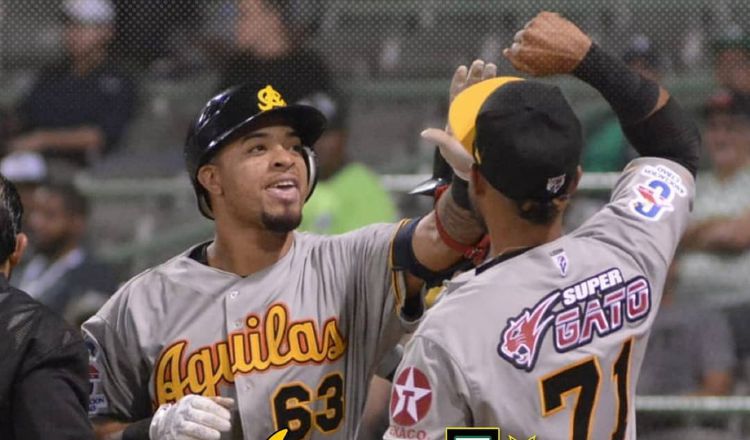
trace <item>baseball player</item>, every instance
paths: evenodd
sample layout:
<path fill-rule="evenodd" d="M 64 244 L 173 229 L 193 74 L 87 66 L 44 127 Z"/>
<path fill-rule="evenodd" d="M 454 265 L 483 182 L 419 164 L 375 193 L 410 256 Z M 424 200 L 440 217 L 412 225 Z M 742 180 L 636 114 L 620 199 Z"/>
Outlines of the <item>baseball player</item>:
<path fill-rule="evenodd" d="M 577 230 L 562 236 L 562 215 L 580 179 L 581 125 L 558 88 L 538 82 L 505 77 L 480 83 L 460 93 L 451 104 L 449 122 L 457 139 L 432 129 L 424 136 L 450 146 L 457 154 L 451 162 L 457 174 L 469 174 L 472 203 L 487 226 L 491 243 L 489 258 L 484 264 L 451 280 L 437 304 L 426 316 L 407 347 L 394 379 L 387 439 L 443 439 L 449 426 L 492 426 L 516 438 L 565 439 L 636 439 L 634 394 L 650 328 L 657 312 L 668 267 L 686 225 L 693 195 L 700 137 L 695 126 L 663 88 L 627 69 L 618 59 L 607 54 L 572 23 L 557 14 L 543 12 L 530 21 L 503 53 L 517 69 L 535 76 L 572 74 L 596 88 L 615 110 L 630 141 L 642 157 L 628 164 L 614 188 L 610 203 Z"/>
<path fill-rule="evenodd" d="M 215 221 L 215 237 L 129 280 L 82 329 L 90 350 L 91 413 L 100 438 L 115 435 L 123 438 L 178 439 L 265 439 L 278 430 L 277 439 L 353 439 L 370 378 L 405 330 L 417 323 L 423 308 L 420 292 L 423 283 L 443 279 L 485 232 L 469 208 L 466 185 L 449 189 L 431 213 L 419 219 L 371 226 L 345 235 L 326 237 L 295 232 L 303 204 L 315 187 L 315 156 L 311 147 L 324 130 L 325 118 L 315 107 L 286 104 L 281 91 L 266 83 L 233 88 L 211 99 L 191 127 L 185 147 L 185 157 L 201 214 Z M 457 71 L 452 86 L 453 95 L 466 86 L 494 75 L 494 65 L 479 62 Z"/>

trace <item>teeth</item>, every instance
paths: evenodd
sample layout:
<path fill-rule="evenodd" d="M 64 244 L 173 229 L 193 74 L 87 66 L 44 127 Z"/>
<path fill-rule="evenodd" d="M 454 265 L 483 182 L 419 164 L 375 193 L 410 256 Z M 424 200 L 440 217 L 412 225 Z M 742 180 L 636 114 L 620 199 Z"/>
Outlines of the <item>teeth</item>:
<path fill-rule="evenodd" d="M 278 188 L 294 187 L 295 185 L 293 181 L 289 180 L 285 181 L 282 181 L 278 182 L 271 186 Z"/>

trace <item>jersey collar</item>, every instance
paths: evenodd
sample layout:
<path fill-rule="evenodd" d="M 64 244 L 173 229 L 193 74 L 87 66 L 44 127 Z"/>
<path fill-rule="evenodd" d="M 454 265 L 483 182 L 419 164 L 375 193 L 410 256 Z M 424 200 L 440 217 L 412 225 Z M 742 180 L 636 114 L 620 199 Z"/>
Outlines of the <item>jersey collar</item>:
<path fill-rule="evenodd" d="M 479 266 L 475 270 L 475 275 L 478 275 L 487 270 L 503 262 L 518 256 L 534 248 L 536 246 L 532 246 L 514 250 L 506 253 L 504 253 L 499 255 Z"/>

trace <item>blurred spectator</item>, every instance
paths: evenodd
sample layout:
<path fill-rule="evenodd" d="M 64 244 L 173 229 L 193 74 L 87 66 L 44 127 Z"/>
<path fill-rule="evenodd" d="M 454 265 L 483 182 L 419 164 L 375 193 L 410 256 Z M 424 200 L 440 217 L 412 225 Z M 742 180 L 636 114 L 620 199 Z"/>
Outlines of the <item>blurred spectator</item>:
<path fill-rule="evenodd" d="M 734 369 L 736 365 L 735 344 L 727 319 L 722 313 L 702 307 L 693 303 L 675 301 L 675 291 L 679 260 L 670 267 L 665 284 L 660 309 L 654 322 L 637 387 L 638 394 L 645 395 L 726 395 L 732 392 Z"/>
<path fill-rule="evenodd" d="M 8 285 L 8 278 L 24 252 L 26 238 L 20 229 L 23 209 L 19 197 L 12 184 L 0 175 L 0 438 L 4 440 L 44 440 L 93 439 L 94 435 L 87 416 L 88 402 L 88 355 L 78 331 L 66 324 L 48 309 L 25 293 Z"/>
<path fill-rule="evenodd" d="M 582 165 L 586 172 L 620 172 L 628 162 L 637 156 L 625 137 L 621 129 L 620 124 L 616 117 L 610 112 L 605 120 L 599 124 L 598 128 L 594 130 L 587 140 L 587 148 L 583 151 Z M 643 35 L 638 35 L 633 40 L 623 57 L 628 66 L 632 68 L 645 77 L 659 82 L 661 76 L 658 51 L 653 47 L 649 38 Z"/>
<path fill-rule="evenodd" d="M 272 78 L 276 89 L 282 91 L 286 100 L 292 102 L 311 97 L 316 92 L 330 93 L 332 89 L 331 75 L 321 56 L 313 50 L 302 46 L 305 39 L 299 39 L 300 27 L 291 19 L 292 7 L 298 4 L 287 0 L 238 0 L 238 15 L 235 24 L 235 53 L 224 65 L 220 80 L 220 90 L 261 78 Z"/>
<path fill-rule="evenodd" d="M 32 255 L 28 262 L 19 272 L 17 282 L 19 286 L 33 297 L 62 315 L 71 323 L 79 324 L 97 310 L 117 288 L 117 281 L 113 270 L 107 265 L 97 261 L 83 243 L 87 225 L 88 202 L 72 185 L 44 185 L 35 191 L 30 216 L 30 224 L 35 240 L 33 244 L 36 252 Z"/>
<path fill-rule="evenodd" d="M 686 252 L 682 259 L 679 293 L 693 300 L 726 301 L 738 300 L 747 302 L 750 298 L 750 252 L 746 252 L 750 245 L 750 155 L 750 109 L 740 104 L 734 95 L 723 92 L 710 99 L 704 110 L 706 121 L 704 140 L 712 168 L 699 174 L 691 222 L 683 238 L 683 246 Z"/>
<path fill-rule="evenodd" d="M 154 61 L 172 59 L 183 55 L 182 50 L 193 47 L 186 45 L 186 38 L 192 37 L 194 33 L 189 30 L 199 28 L 200 24 L 196 6 L 197 0 L 183 0 L 167 2 L 158 2 L 151 0 L 113 0 L 116 19 L 112 47 L 112 55 L 134 70 L 139 71 L 149 68 Z"/>
<path fill-rule="evenodd" d="M 17 189 L 20 196 L 22 205 L 28 210 L 32 204 L 32 197 L 35 190 L 47 180 L 47 168 L 42 156 L 37 153 L 27 152 L 19 152 L 8 155 L 0 161 L 0 173 L 13 183 Z M 29 215 L 23 217 L 23 223 L 22 227 L 27 235 L 31 235 L 29 221 Z"/>
<path fill-rule="evenodd" d="M 737 96 L 741 105 L 750 106 L 750 36 L 744 35 L 740 29 L 734 29 L 728 35 L 713 42 L 712 48 L 714 55 L 714 71 L 717 82 L 724 88 Z"/>
<path fill-rule="evenodd" d="M 300 102 L 315 106 L 325 113 L 329 122 L 329 128 L 315 145 L 318 167 L 318 175 L 319 181 L 311 198 L 304 206 L 302 223 L 299 229 L 322 234 L 340 234 L 370 224 L 381 222 L 394 222 L 397 218 L 397 209 L 390 195 L 380 182 L 379 176 L 362 164 L 348 160 L 346 149 L 348 139 L 346 107 L 340 102 L 332 101 L 327 95 L 317 94 L 314 99 Z"/>
<path fill-rule="evenodd" d="M 642 395 L 681 395 L 710 396 L 727 395 L 732 392 L 736 362 L 735 345 L 727 318 L 720 312 L 687 302 L 675 302 L 677 274 L 680 261 L 677 256 L 668 272 L 659 311 L 653 325 L 637 386 L 637 394 Z M 698 421 L 702 428 L 684 427 L 687 421 L 684 417 L 645 413 L 638 416 L 637 429 L 640 438 L 681 439 L 694 431 L 708 434 L 716 431 L 704 431 L 705 428 L 721 426 L 721 419 L 704 418 Z"/>
<path fill-rule="evenodd" d="M 624 61 L 632 68 L 644 77 L 656 81 L 660 81 L 661 77 L 659 55 L 649 38 L 644 35 L 637 35 L 633 40 L 630 46 L 623 56 Z"/>
<path fill-rule="evenodd" d="M 135 97 L 134 85 L 114 67 L 106 51 L 111 38 L 114 9 L 108 0 L 64 0 L 63 5 L 65 55 L 62 59 L 44 67 L 30 92 L 22 101 L 17 109 L 22 134 L 10 140 L 7 146 L 9 151 L 30 151 L 42 153 L 46 159 L 79 167 L 90 163 L 99 156 L 113 150 L 133 112 Z"/>

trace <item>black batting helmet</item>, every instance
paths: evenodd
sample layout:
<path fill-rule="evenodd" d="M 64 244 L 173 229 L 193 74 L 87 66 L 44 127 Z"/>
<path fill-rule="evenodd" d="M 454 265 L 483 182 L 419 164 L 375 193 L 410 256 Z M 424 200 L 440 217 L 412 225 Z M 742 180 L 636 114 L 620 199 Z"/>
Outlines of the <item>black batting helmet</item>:
<path fill-rule="evenodd" d="M 315 156 L 312 147 L 324 131 L 326 124 L 326 117 L 314 107 L 305 105 L 287 105 L 281 93 L 268 84 L 249 84 L 231 88 L 211 98 L 190 127 L 184 149 L 184 155 L 188 172 L 195 191 L 200 212 L 209 219 L 213 219 L 210 204 L 205 190 L 196 178 L 199 168 L 205 164 L 226 144 L 251 131 L 262 121 L 271 115 L 279 116 L 295 129 L 303 142 L 305 160 L 308 171 L 308 199 L 312 193 L 316 182 Z"/>

